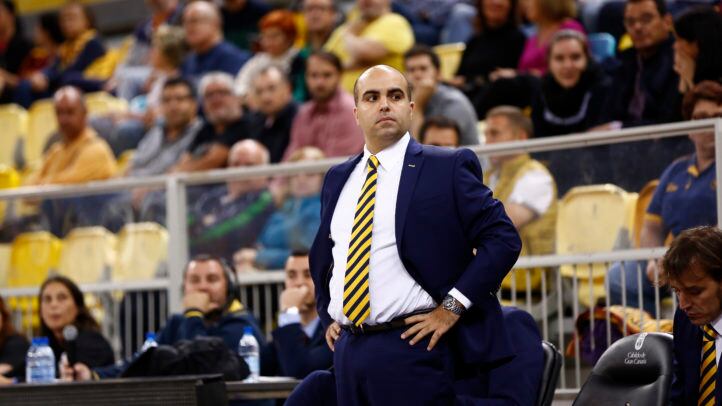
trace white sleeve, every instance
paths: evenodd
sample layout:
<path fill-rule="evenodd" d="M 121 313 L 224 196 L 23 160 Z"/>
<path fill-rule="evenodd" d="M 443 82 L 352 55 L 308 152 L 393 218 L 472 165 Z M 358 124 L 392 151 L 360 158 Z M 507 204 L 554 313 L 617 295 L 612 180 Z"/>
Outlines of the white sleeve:
<path fill-rule="evenodd" d="M 508 202 L 523 205 L 534 211 L 538 215 L 544 214 L 550 206 L 554 197 L 553 188 L 553 179 L 548 173 L 542 170 L 532 170 L 527 173 L 518 180 L 513 190 L 508 199 Z"/>

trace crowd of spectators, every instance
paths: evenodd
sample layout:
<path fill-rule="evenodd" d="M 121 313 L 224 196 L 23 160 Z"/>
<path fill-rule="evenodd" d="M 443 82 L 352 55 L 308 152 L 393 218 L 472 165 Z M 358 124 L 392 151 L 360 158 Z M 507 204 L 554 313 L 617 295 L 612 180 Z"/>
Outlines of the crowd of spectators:
<path fill-rule="evenodd" d="M 712 0 L 693 6 L 658 0 L 625 0 L 599 10 L 580 0 L 355 0 L 301 0 L 290 9 L 276 9 L 262 0 L 147 0 L 150 16 L 134 30 L 120 61 L 104 41 L 89 7 L 72 0 L 55 12 L 40 15 L 32 33 L 24 28 L 14 1 L 0 0 L 0 103 L 14 103 L 28 109 L 36 101 L 51 98 L 57 119 L 57 132 L 48 138 L 41 164 L 24 178 L 25 185 L 75 184 L 118 177 L 140 177 L 315 160 L 351 155 L 363 151 L 364 139 L 355 117 L 353 86 L 358 74 L 372 65 L 385 64 L 406 72 L 413 91 L 415 106 L 411 135 L 426 144 L 449 148 L 503 142 L 722 116 L 722 15 Z M 301 377 L 332 364 L 315 311 L 307 254 L 320 222 L 322 174 L 312 173 L 272 179 L 261 177 L 188 188 L 188 225 L 191 260 L 184 273 L 184 313 L 170 317 L 157 341 L 168 346 L 197 335 L 217 336 L 234 350 L 245 326 L 251 326 L 263 348 L 263 372 Z M 690 227 L 716 223 L 714 140 L 711 134 L 690 134 L 690 140 L 671 138 L 545 153 L 490 156 L 485 165 L 485 181 L 503 205 L 524 241 L 524 255 L 542 255 L 554 252 L 557 200 L 573 186 L 611 182 L 635 193 L 650 180 L 661 178 L 642 227 L 641 247 L 655 247 Z M 166 223 L 165 191 L 137 188 L 122 193 L 25 202 L 39 214 L 18 219 L 7 215 L 0 229 L 3 239 L 39 225 L 62 237 L 75 226 L 102 225 L 116 233 L 126 222 L 147 221 Z M 40 287 L 40 328 L 59 360 L 64 348 L 62 328 L 72 323 L 80 330 L 78 362 L 61 370 L 66 379 L 88 379 L 120 376 L 135 360 L 114 364 L 112 349 L 85 305 L 81 291 L 69 278 L 53 276 Z M 286 268 L 286 289 L 280 297 L 281 316 L 268 344 L 253 317 L 235 295 L 234 272 L 226 260 L 238 270 Z M 611 303 L 620 303 L 626 279 L 626 304 L 634 306 L 641 289 L 645 308 L 653 313 L 657 263 L 616 263 L 610 271 Z M 13 330 L 6 307 L 0 299 L 0 383 L 23 376 L 26 341 Z M 106 91 L 128 102 L 128 111 L 91 116 L 83 93 Z M 587 35 L 612 25 L 623 27 L 616 55 L 596 55 Z M 442 78 L 442 60 L 432 46 L 454 42 L 466 43 L 457 71 L 450 78 Z M 633 271 L 638 266 L 650 276 L 640 287 Z M 119 170 L 119 158 L 131 151 L 129 165 Z M 0 148 L 16 148 L 0 138 Z"/>

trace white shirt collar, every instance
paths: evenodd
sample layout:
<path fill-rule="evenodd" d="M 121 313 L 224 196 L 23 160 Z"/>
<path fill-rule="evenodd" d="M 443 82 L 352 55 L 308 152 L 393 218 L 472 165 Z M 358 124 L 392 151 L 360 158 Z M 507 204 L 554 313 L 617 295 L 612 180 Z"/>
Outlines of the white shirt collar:
<path fill-rule="evenodd" d="M 407 131 L 397 142 L 377 153 L 376 156 L 379 161 L 379 166 L 386 171 L 390 171 L 397 165 L 402 164 L 410 139 L 410 135 Z M 364 149 L 364 154 L 361 162 L 365 165 L 371 155 L 372 155 L 365 144 Z"/>
<path fill-rule="evenodd" d="M 710 323 L 710 324 L 714 329 L 717 333 L 718 336 L 722 336 L 722 314 L 720 314 L 715 320 Z"/>

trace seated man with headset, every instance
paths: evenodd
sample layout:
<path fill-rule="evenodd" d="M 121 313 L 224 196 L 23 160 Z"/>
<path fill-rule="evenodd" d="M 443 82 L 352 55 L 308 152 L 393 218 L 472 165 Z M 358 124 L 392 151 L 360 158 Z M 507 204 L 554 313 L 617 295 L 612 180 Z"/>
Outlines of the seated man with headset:
<path fill-rule="evenodd" d="M 183 313 L 172 315 L 157 337 L 158 344 L 172 345 L 181 340 L 192 340 L 198 337 L 208 337 L 212 336 L 222 338 L 228 348 L 235 351 L 246 327 L 251 325 L 255 336 L 261 346 L 265 345 L 265 338 L 252 314 L 246 311 L 243 305 L 237 297 L 237 287 L 235 274 L 230 266 L 220 257 L 202 254 L 191 259 L 186 268 L 183 281 Z M 122 364 L 99 368 L 92 371 L 83 364 L 77 362 L 72 370 L 66 365 L 61 366 L 61 371 L 64 378 L 74 375 L 74 380 L 89 380 L 95 378 L 110 378 L 119 376 L 132 360 L 127 360 Z"/>

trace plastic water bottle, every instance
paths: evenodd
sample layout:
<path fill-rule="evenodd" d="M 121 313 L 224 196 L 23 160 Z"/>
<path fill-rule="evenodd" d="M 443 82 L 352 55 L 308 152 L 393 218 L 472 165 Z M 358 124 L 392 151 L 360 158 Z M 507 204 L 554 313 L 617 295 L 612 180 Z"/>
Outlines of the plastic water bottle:
<path fill-rule="evenodd" d="M 55 379 L 55 357 L 53 351 L 49 346 L 47 337 L 34 337 L 27 353 L 26 360 L 26 382 L 31 383 L 52 383 Z"/>
<path fill-rule="evenodd" d="M 147 332 L 145 335 L 145 340 L 143 344 L 140 352 L 143 353 L 150 348 L 159 346 L 158 345 L 156 341 L 156 337 L 154 332 Z"/>
<path fill-rule="evenodd" d="M 243 336 L 239 342 L 238 351 L 239 356 L 246 362 L 250 370 L 250 374 L 245 381 L 250 382 L 257 381 L 260 374 L 260 367 L 259 344 L 254 335 L 252 327 L 245 327 Z"/>

